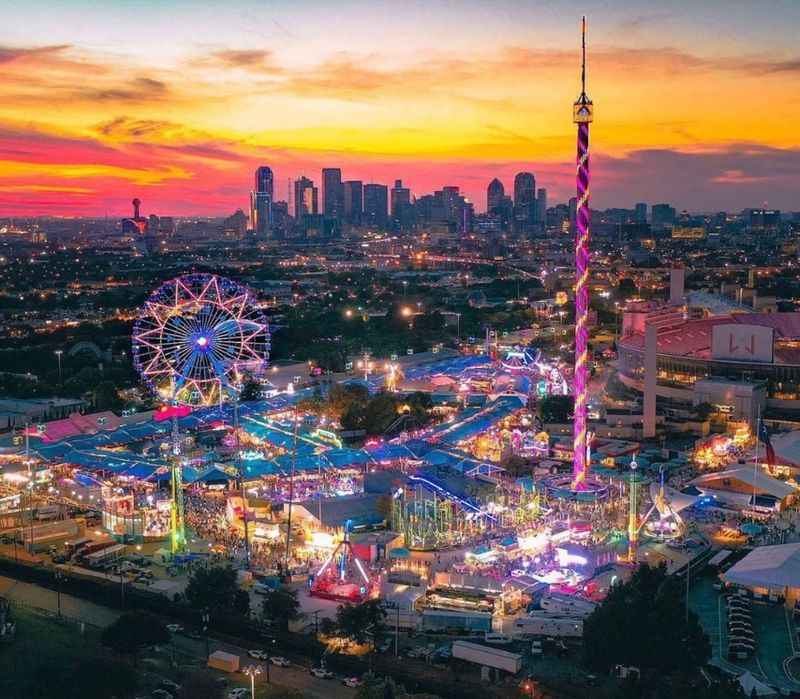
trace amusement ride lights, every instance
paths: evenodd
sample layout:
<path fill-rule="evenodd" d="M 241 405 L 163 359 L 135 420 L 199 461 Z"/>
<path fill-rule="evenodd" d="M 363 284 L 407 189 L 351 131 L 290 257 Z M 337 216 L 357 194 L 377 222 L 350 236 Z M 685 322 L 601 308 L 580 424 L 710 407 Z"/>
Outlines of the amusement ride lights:
<path fill-rule="evenodd" d="M 581 75 L 582 91 L 573 108 L 573 120 L 578 126 L 577 154 L 576 259 L 576 275 L 575 298 L 576 313 L 575 336 L 574 407 L 573 476 L 572 489 L 583 490 L 588 468 L 587 446 L 588 329 L 587 325 L 589 304 L 588 280 L 590 259 L 589 250 L 590 229 L 589 186 L 590 179 L 589 158 L 589 126 L 593 118 L 593 105 L 586 94 L 586 17 L 582 18 L 582 70 Z"/>

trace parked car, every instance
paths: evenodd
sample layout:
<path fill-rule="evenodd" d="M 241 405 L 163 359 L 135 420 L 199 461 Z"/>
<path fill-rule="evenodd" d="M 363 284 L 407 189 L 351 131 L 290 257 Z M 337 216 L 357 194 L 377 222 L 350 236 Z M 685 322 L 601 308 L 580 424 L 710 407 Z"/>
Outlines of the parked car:
<path fill-rule="evenodd" d="M 342 680 L 342 683 L 346 686 L 352 688 L 357 688 L 361 686 L 363 682 L 360 678 L 356 677 L 347 677 Z"/>
<path fill-rule="evenodd" d="M 167 691 L 174 695 L 178 693 L 181 688 L 181 685 L 169 679 L 162 679 L 159 684 L 159 688 Z"/>
<path fill-rule="evenodd" d="M 289 660 L 281 656 L 271 656 L 270 659 L 271 664 L 276 665 L 282 667 L 289 667 L 291 664 Z"/>
<path fill-rule="evenodd" d="M 310 671 L 311 674 L 316 677 L 322 679 L 334 679 L 334 673 L 322 667 L 313 667 Z"/>
<path fill-rule="evenodd" d="M 267 660 L 268 656 L 266 652 L 262 650 L 255 649 L 246 651 L 250 657 L 259 660 Z"/>
<path fill-rule="evenodd" d="M 178 633 L 184 630 L 184 627 L 179 624 L 174 623 L 166 625 L 167 630 L 171 632 L 172 633 Z"/>
<path fill-rule="evenodd" d="M 245 699 L 250 694 L 250 690 L 246 688 L 242 687 L 238 687 L 229 691 L 227 695 L 227 699 Z"/>

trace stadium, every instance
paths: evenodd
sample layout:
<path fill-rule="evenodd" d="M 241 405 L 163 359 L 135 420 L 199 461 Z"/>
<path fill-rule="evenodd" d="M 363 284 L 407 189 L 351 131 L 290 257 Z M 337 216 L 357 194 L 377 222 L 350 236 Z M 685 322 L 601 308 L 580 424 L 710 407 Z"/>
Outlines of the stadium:
<path fill-rule="evenodd" d="M 688 320 L 674 307 L 635 307 L 625 312 L 622 336 L 618 344 L 618 372 L 623 384 L 637 391 L 643 392 L 646 360 L 646 325 L 656 327 L 657 397 L 662 400 L 694 404 L 707 401 L 725 412 L 752 419 L 759 408 L 775 417 L 800 418 L 800 313 L 737 313 Z"/>

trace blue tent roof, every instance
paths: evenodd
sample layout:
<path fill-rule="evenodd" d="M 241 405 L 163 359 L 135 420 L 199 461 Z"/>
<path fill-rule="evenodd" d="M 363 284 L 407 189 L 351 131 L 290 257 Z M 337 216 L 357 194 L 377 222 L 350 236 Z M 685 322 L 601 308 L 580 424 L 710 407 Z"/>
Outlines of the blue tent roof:
<path fill-rule="evenodd" d="M 333 449 L 324 452 L 324 456 L 333 467 L 340 468 L 353 465 L 361 465 L 373 462 L 372 456 L 366 450 L 347 449 Z"/>
<path fill-rule="evenodd" d="M 367 447 L 367 450 L 373 460 L 378 461 L 387 461 L 406 458 L 413 458 L 415 454 L 404 444 L 394 444 L 386 443 L 373 447 Z"/>
<path fill-rule="evenodd" d="M 198 474 L 192 482 L 199 482 L 204 483 L 226 481 L 224 482 L 230 481 L 235 479 L 235 477 L 219 467 L 215 465 Z"/>

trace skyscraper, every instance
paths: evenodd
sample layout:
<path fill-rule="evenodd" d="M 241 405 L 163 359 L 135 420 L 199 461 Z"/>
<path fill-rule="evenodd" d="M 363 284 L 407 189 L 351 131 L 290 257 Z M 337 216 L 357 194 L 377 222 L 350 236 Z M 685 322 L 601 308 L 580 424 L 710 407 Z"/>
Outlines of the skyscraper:
<path fill-rule="evenodd" d="M 351 225 L 360 225 L 361 223 L 363 208 L 363 185 L 361 181 L 345 181 L 343 184 L 344 202 L 343 209 L 343 214 L 345 222 Z"/>
<path fill-rule="evenodd" d="M 514 216 L 516 225 L 518 232 L 528 232 L 535 221 L 536 199 L 536 191 L 535 176 L 529 172 L 520 172 L 515 176 L 514 185 Z"/>
<path fill-rule="evenodd" d="M 363 189 L 364 207 L 364 224 L 376 228 L 385 228 L 388 221 L 388 188 L 386 185 L 374 184 L 366 184 Z"/>
<path fill-rule="evenodd" d="M 274 194 L 273 174 L 271 169 L 267 166 L 260 166 L 255 173 L 255 192 L 267 192 L 272 197 Z"/>
<path fill-rule="evenodd" d="M 261 236 L 267 235 L 272 222 L 272 206 L 274 191 L 273 172 L 268 166 L 260 166 L 255 173 L 255 189 L 251 194 L 250 203 L 252 228 L 256 235 Z"/>
<path fill-rule="evenodd" d="M 498 178 L 494 178 L 489 184 L 487 190 L 487 213 L 495 213 L 501 207 L 505 193 L 504 187 L 502 183 Z"/>
<path fill-rule="evenodd" d="M 314 215 L 318 213 L 318 191 L 311 180 L 302 176 L 294 182 L 294 190 L 295 218 L 299 224 L 305 215 Z"/>
<path fill-rule="evenodd" d="M 671 226 L 675 223 L 676 213 L 675 208 L 665 203 L 660 204 L 653 204 L 651 211 L 651 221 L 654 228 L 666 226 Z"/>
<path fill-rule="evenodd" d="M 635 223 L 646 223 L 647 219 L 647 203 L 641 202 L 635 204 Z"/>
<path fill-rule="evenodd" d="M 395 180 L 394 186 L 390 192 L 390 209 L 393 225 L 397 229 L 402 230 L 407 229 L 413 226 L 413 208 L 411 202 L 411 193 L 409 188 L 403 186 L 401 179 Z"/>
<path fill-rule="evenodd" d="M 544 188 L 539 188 L 537 193 L 536 214 L 537 223 L 542 224 L 546 223 L 547 201 L 547 190 Z"/>
<path fill-rule="evenodd" d="M 322 186 L 323 214 L 327 217 L 337 219 L 341 219 L 344 207 L 344 196 L 340 168 L 324 168 L 322 171 Z"/>

